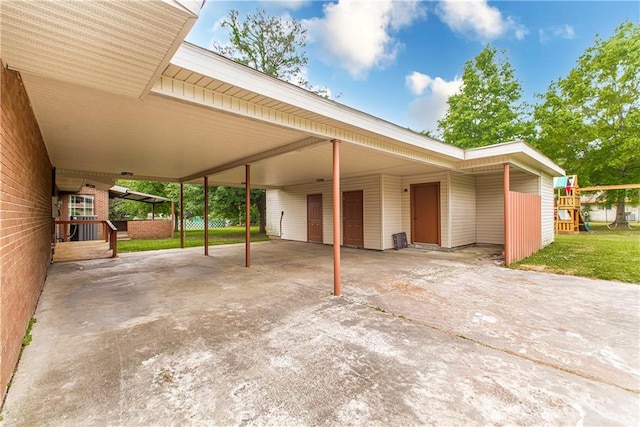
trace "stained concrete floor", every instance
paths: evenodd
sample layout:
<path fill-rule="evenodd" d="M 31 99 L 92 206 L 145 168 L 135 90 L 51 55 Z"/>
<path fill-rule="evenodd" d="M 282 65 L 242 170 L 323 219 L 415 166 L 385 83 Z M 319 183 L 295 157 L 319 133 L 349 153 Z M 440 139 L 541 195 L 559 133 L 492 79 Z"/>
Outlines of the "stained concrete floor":
<path fill-rule="evenodd" d="M 463 424 L 468 425 L 639 425 L 640 419 L 640 285 L 629 284 L 505 269 L 496 265 L 489 249 L 473 248 L 451 253 L 406 250 L 381 252 L 343 249 L 343 297 L 332 297 L 332 248 L 320 245 L 279 241 L 254 244 L 252 269 L 243 268 L 244 246 L 211 247 L 209 257 L 203 257 L 199 248 L 127 254 L 111 259 L 53 264 L 36 313 L 32 344 L 27 347 L 5 403 L 3 425 L 271 425 L 294 426 Z"/>

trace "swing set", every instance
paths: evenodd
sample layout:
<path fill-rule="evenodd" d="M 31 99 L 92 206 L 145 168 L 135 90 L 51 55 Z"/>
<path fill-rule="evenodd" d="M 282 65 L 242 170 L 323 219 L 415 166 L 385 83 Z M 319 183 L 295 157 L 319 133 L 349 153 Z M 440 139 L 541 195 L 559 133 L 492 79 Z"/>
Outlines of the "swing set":
<path fill-rule="evenodd" d="M 615 190 L 625 190 L 625 200 L 627 200 L 627 190 L 640 189 L 640 184 L 607 185 L 586 187 L 580 188 L 578 185 L 578 179 L 577 175 L 571 175 L 554 178 L 554 207 L 555 229 L 556 233 L 571 234 L 577 234 L 581 231 L 590 231 L 589 222 L 585 221 L 581 213 L 580 198 L 580 192 Z M 608 229 L 614 229 L 619 225 L 615 221 L 611 224 L 607 224 Z M 626 225 L 631 228 L 630 224 Z"/>

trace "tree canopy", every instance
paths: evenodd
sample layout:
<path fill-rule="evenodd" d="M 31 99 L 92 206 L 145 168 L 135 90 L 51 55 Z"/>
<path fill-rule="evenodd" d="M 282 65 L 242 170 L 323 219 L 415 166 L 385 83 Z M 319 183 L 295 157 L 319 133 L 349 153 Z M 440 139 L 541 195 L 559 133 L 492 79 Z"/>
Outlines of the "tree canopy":
<path fill-rule="evenodd" d="M 231 10 L 226 19 L 222 21 L 222 27 L 230 30 L 230 45 L 214 42 L 213 49 L 220 54 L 277 78 L 307 87 L 307 83 L 303 78 L 303 69 L 307 66 L 308 60 L 304 51 L 306 44 L 306 30 L 301 23 L 293 19 L 285 19 L 281 17 L 271 17 L 263 10 L 259 10 L 254 14 L 247 14 L 244 20 L 240 20 L 238 10 Z"/>
<path fill-rule="evenodd" d="M 572 174 L 578 174 L 581 185 L 627 184 L 640 182 L 640 26 L 636 23 L 626 22 L 619 26 L 609 39 L 604 40 L 597 36 L 593 45 L 585 50 L 567 76 L 551 83 L 546 93 L 539 96 L 541 102 L 535 107 L 534 118 L 539 135 L 534 145 Z M 622 192 L 609 195 L 609 202 L 618 202 L 618 214 L 624 214 L 624 196 Z M 625 222 L 619 216 L 618 222 Z"/>
<path fill-rule="evenodd" d="M 507 58 L 504 50 L 499 52 L 488 44 L 474 59 L 465 63 L 462 74 L 463 86 L 460 92 L 448 98 L 449 109 L 447 115 L 437 124 L 445 142 L 464 148 L 480 147 L 522 138 L 527 140 L 532 132 L 532 126 L 523 118 L 527 105 L 521 102 L 522 88 L 515 76 L 515 72 Z"/>

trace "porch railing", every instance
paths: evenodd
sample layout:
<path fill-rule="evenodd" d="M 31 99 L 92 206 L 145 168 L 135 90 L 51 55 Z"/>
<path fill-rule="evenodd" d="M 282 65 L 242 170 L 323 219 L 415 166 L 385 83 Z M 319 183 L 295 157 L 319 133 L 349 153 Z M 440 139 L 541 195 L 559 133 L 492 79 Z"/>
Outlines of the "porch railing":
<path fill-rule="evenodd" d="M 110 220 L 57 220 L 56 225 L 63 225 L 63 241 L 68 241 L 69 231 L 69 226 L 73 224 L 75 225 L 86 224 L 102 224 L 103 230 L 104 241 L 110 243 L 109 247 L 112 252 L 112 257 L 117 257 L 117 229 Z"/>

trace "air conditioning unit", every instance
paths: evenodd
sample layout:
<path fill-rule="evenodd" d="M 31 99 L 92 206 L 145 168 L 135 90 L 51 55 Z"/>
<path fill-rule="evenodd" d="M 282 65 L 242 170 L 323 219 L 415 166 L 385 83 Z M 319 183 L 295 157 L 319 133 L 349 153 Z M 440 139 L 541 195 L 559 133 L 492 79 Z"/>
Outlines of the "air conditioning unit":
<path fill-rule="evenodd" d="M 71 224 L 71 241 L 83 241 L 98 240 L 98 224 Z M 96 220 L 99 218 L 96 216 L 73 216 L 69 219 L 74 220 Z M 74 226 L 76 227 L 74 231 Z"/>

